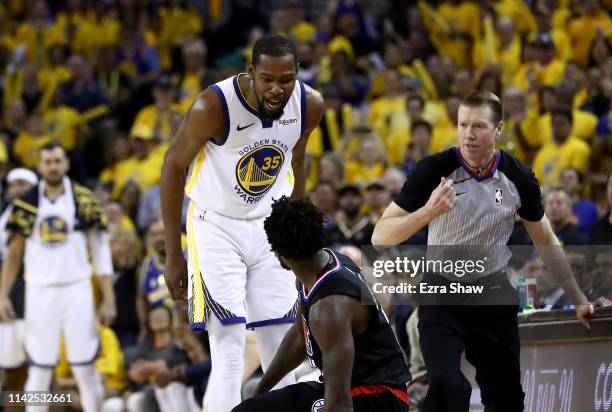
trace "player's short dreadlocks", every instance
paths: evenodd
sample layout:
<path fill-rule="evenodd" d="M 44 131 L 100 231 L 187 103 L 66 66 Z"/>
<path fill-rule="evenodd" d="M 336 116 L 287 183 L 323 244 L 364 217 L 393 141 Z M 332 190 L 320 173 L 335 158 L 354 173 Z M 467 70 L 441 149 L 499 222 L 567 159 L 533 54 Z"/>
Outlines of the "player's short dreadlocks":
<path fill-rule="evenodd" d="M 307 199 L 292 200 L 284 196 L 274 202 L 272 206 L 272 214 L 264 221 L 264 228 L 273 251 L 286 258 L 299 260 L 312 257 L 325 246 L 327 238 L 324 226 L 324 214 Z"/>

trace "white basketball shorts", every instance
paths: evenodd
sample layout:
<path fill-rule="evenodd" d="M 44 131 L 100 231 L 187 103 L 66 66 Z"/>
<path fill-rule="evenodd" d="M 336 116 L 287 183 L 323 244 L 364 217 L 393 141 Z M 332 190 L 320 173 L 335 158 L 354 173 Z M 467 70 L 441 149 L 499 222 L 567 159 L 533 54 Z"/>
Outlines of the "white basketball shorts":
<path fill-rule="evenodd" d="M 212 314 L 218 318 L 222 324 L 245 323 L 248 329 L 278 323 L 292 323 L 295 319 L 297 296 L 294 273 L 282 268 L 277 258 L 271 250 L 263 226 L 264 218 L 247 220 L 230 218 L 212 211 L 196 210 L 195 203 L 191 202 L 187 220 L 189 299 L 190 321 L 193 329 L 204 329 L 208 318 Z"/>
<path fill-rule="evenodd" d="M 62 335 L 68 361 L 72 366 L 88 364 L 95 361 L 99 347 L 99 339 L 93 299 L 91 280 L 88 278 L 64 285 L 40 285 L 26 284 L 25 319 L 26 330 L 25 335 L 25 349 L 31 364 L 41 367 L 55 367 L 59 359 L 60 343 Z"/>

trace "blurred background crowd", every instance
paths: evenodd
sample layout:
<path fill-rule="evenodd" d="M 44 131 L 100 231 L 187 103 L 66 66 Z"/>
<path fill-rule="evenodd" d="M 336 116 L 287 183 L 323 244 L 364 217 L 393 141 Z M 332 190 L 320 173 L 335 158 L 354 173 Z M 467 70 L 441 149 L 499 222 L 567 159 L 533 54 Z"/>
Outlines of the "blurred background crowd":
<path fill-rule="evenodd" d="M 66 0 L 4 0 L 0 4 L 0 181 L 15 167 L 36 168 L 39 147 L 54 139 L 67 149 L 71 162 L 70 177 L 91 188 L 105 209 L 111 230 L 115 288 L 119 313 L 112 329 L 100 329 L 108 355 L 98 368 L 105 374 L 108 393 L 125 399 L 150 387 L 152 403 L 164 410 L 185 410 L 165 399 L 176 399 L 177 381 L 203 392 L 208 368 L 205 337 L 194 337 L 170 301 L 163 279 L 164 248 L 159 196 L 160 171 L 168 144 L 196 95 L 210 84 L 246 70 L 253 42 L 266 33 L 287 34 L 296 42 L 300 63 L 299 78 L 323 94 L 327 111 L 307 146 L 307 192 L 328 218 L 330 243 L 359 259 L 359 246 L 369 244 L 374 224 L 420 158 L 456 145 L 457 110 L 461 98 L 476 89 L 491 91 L 502 99 L 505 111 L 503 131 L 497 146 L 531 165 L 543 189 L 545 211 L 562 243 L 574 245 L 612 244 L 612 110 L 612 25 L 610 0 L 487 0 L 461 1 L 357 0 Z M 572 263 L 586 275 L 581 285 L 592 297 L 607 296 L 612 288 L 612 252 L 591 259 L 579 254 Z M 540 304 L 546 308 L 564 307 L 555 285 L 540 284 Z M 393 307 L 407 352 L 409 339 L 404 330 L 410 308 Z M 529 244 L 527 234 L 518 222 L 511 244 Z M 524 272 L 537 278 L 542 262 L 532 261 Z M 58 368 L 58 384 L 70 385 L 69 370 Z M 426 244 L 426 228 L 405 243 Z M 172 396 L 159 391 L 171 387 Z M 137 410 L 134 396 L 130 408 Z"/>

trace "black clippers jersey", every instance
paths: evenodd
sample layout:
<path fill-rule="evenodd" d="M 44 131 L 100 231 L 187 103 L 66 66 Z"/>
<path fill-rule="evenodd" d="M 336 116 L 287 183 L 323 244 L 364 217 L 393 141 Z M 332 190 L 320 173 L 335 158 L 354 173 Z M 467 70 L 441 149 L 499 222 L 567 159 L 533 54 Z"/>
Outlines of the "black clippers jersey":
<path fill-rule="evenodd" d="M 331 295 L 344 295 L 354 297 L 370 308 L 368 325 L 365 331 L 359 335 L 354 336 L 354 344 L 355 356 L 352 374 L 351 387 L 380 384 L 401 386 L 411 379 L 403 353 L 387 318 L 355 263 L 345 256 L 325 249 L 334 256 L 335 266 L 320 277 L 307 294 L 304 285 L 300 285 L 300 300 L 307 354 L 311 364 L 323 371 L 322 353 L 316 341 L 310 332 L 309 321 L 309 308 L 319 300 Z"/>

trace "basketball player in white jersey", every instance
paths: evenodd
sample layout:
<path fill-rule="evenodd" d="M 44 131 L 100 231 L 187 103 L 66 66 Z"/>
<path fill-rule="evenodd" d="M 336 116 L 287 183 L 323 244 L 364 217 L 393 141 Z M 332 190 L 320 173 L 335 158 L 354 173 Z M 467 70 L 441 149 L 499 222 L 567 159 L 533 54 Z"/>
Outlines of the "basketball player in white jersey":
<path fill-rule="evenodd" d="M 0 319 L 6 321 L 14 318 L 14 310 L 8 297 L 23 260 L 26 286 L 25 309 L 25 347 L 30 363 L 25 391 L 46 391 L 50 389 L 54 369 L 59 359 L 60 340 L 62 336 L 69 362 L 79 390 L 82 408 L 86 412 L 100 410 L 103 397 L 102 381 L 94 366 L 100 345 L 91 282 L 92 268 L 88 257 L 91 253 L 102 294 L 99 315 L 101 322 L 108 325 L 115 319 L 116 311 L 111 275 L 113 271 L 108 233 L 102 209 L 91 192 L 68 178 L 69 161 L 63 147 L 54 141 L 40 148 L 38 168 L 42 178 L 38 185 L 13 202 L 13 206 L 6 228 L 11 233 L 2 268 L 0 283 Z M 47 410 L 46 406 L 34 410 Z M 33 410 L 28 405 L 26 411 Z"/>
<path fill-rule="evenodd" d="M 209 333 L 212 361 L 212 370 L 207 391 L 208 411 L 228 412 L 239 403 L 246 328 L 255 328 L 263 369 L 267 368 L 295 316 L 297 294 L 294 279 L 281 268 L 268 243 L 262 222 L 270 212 L 272 201 L 284 195 L 298 197 L 304 196 L 305 170 L 305 147 L 311 131 L 318 125 L 323 113 L 323 100 L 318 93 L 297 79 L 298 62 L 295 47 L 285 36 L 266 36 L 255 43 L 248 73 L 231 77 L 208 88 L 198 96 L 186 116 L 167 152 L 161 178 L 161 204 L 166 233 L 166 282 L 174 299 L 189 299 L 190 319 L 193 328 L 206 328 Z M 181 208 L 184 189 L 191 202 L 187 221 L 188 263 L 184 259 L 181 249 Z M 278 387 L 293 383 L 293 376 L 288 376 Z M 183 173 L 189 165 L 187 179 Z"/>

